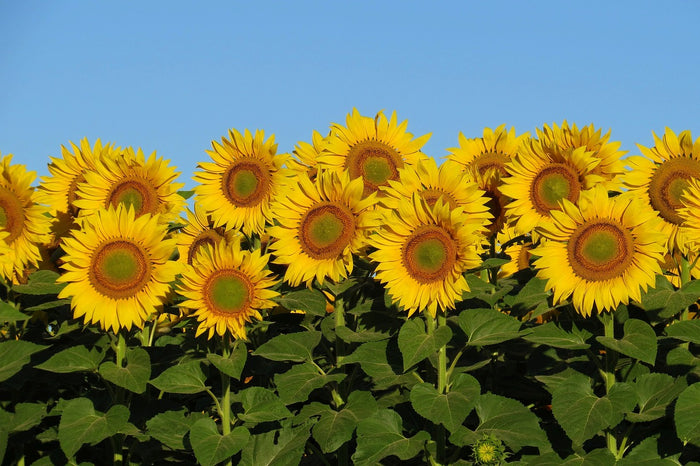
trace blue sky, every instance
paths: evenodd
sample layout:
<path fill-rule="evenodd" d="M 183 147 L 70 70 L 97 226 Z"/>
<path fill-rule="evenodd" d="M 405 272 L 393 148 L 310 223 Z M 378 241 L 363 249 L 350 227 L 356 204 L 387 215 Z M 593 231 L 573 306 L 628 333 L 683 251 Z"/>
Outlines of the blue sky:
<path fill-rule="evenodd" d="M 364 115 L 396 110 L 399 120 L 408 119 L 408 130 L 415 135 L 433 133 L 423 151 L 441 160 L 462 131 L 467 137 L 480 137 L 484 127 L 513 126 L 519 134 L 552 123 L 595 124 L 632 153 L 638 153 L 635 143 L 652 146 L 652 132 L 691 130 L 694 138 L 700 137 L 700 61 L 699 2 L 599 1 L 577 2 L 413 2 L 207 1 L 100 2 L 67 0 L 58 2 L 10 1 L 0 2 L 0 153 L 46 176 L 49 155 L 60 156 L 60 145 L 83 138 L 142 148 L 171 160 L 182 173 L 179 180 L 191 188 L 196 162 L 210 159 L 205 152 L 230 129 L 261 129 L 276 136 L 279 152 L 290 152 L 298 141 L 310 141 L 312 129 L 326 133 L 331 122 L 343 123 L 354 106 Z"/>

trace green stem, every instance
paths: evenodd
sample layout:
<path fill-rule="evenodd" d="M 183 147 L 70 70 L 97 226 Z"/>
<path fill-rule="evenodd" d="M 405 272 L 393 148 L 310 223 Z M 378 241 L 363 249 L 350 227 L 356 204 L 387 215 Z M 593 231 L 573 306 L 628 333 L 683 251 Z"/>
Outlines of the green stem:
<path fill-rule="evenodd" d="M 617 353 L 613 350 L 609 348 L 606 348 L 605 366 L 604 369 L 606 394 L 609 394 L 612 387 L 615 383 L 615 368 L 617 360 Z M 614 339 L 614 317 L 612 313 L 605 313 L 598 315 L 604 327 L 604 335 L 605 337 Z M 617 457 L 618 451 L 617 441 L 611 428 L 606 430 L 606 438 L 608 448 L 613 455 Z"/>
<path fill-rule="evenodd" d="M 117 367 L 122 368 L 124 367 L 125 357 L 127 348 L 126 339 L 123 332 L 119 331 L 117 334 L 117 345 L 115 349 L 116 355 L 116 363 Z"/>
<path fill-rule="evenodd" d="M 222 430 L 223 437 L 227 435 L 231 432 L 231 381 L 228 375 L 220 371 L 222 387 L 222 398 L 220 406 L 221 410 Z M 230 357 L 231 351 L 230 343 L 228 334 L 225 334 L 222 340 L 222 358 L 227 359 Z M 232 459 L 228 458 L 224 464 L 227 466 L 232 466 Z"/>
<path fill-rule="evenodd" d="M 345 311 L 345 304 L 342 298 L 336 296 L 334 304 L 334 310 L 335 328 L 346 326 Z M 336 367 L 340 367 L 345 356 L 347 349 L 344 341 L 340 338 L 336 336 L 335 345 Z M 339 448 L 336 457 L 338 466 L 345 466 L 349 464 L 350 454 L 347 442 Z M 343 406 L 345 402 L 341 394 L 339 389 L 333 388 L 331 394 L 337 409 Z M 343 366 L 343 371 L 346 369 Z"/>
<path fill-rule="evenodd" d="M 447 343 L 438 349 L 437 360 L 437 374 L 436 387 L 439 394 L 446 394 L 448 390 L 447 371 L 447 356 L 446 351 Z M 445 427 L 441 424 L 437 424 L 435 430 L 436 452 L 436 459 L 438 464 L 445 464 L 446 458 L 446 434 Z M 441 310 L 437 314 L 437 324 L 436 328 L 442 327 L 447 325 L 446 312 Z M 435 320 L 431 318 L 434 326 Z"/>
<path fill-rule="evenodd" d="M 686 257 L 685 256 L 681 258 L 680 268 L 681 288 L 686 284 L 691 281 L 691 275 L 690 273 L 691 267 Z M 681 311 L 680 320 L 683 321 L 690 320 L 689 311 L 689 307 L 687 307 Z"/>

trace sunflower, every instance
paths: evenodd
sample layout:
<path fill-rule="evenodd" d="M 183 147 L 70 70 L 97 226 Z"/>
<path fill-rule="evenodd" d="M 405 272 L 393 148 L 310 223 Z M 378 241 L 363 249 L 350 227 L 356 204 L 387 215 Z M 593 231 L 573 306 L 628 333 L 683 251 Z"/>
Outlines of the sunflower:
<path fill-rule="evenodd" d="M 187 219 L 182 219 L 185 226 L 176 236 L 178 253 L 181 259 L 188 264 L 192 264 L 192 260 L 201 246 L 205 244 L 213 245 L 221 241 L 231 241 L 239 232 L 231 230 L 226 230 L 222 227 L 215 227 L 213 218 L 206 213 L 200 204 L 194 203 L 194 212 L 188 208 L 186 212 Z"/>
<path fill-rule="evenodd" d="M 454 308 L 455 303 L 469 287 L 462 273 L 482 263 L 476 249 L 483 239 L 479 232 L 482 227 L 482 219 L 472 219 L 459 208 L 451 210 L 447 203 L 439 199 L 432 208 L 419 194 L 415 194 L 409 199 L 401 199 L 396 210 L 382 209 L 384 216 L 381 227 L 370 239 L 370 244 L 377 249 L 369 255 L 377 264 L 375 278 L 385 284 L 393 302 L 397 303 L 411 315 L 415 312 L 426 310 L 434 317 L 438 309 L 444 310 Z"/>
<path fill-rule="evenodd" d="M 215 246 L 203 245 L 196 253 L 192 264 L 183 275 L 179 293 L 187 299 L 179 304 L 182 308 L 193 309 L 199 323 L 196 333 L 196 337 L 208 331 L 209 340 L 215 333 L 223 337 L 228 330 L 235 338 L 246 339 L 245 324 L 255 318 L 261 320 L 260 310 L 274 307 L 275 303 L 271 299 L 280 294 L 270 289 L 277 283 L 266 268 L 270 255 L 261 255 L 260 250 L 249 251 L 241 250 L 239 241 L 234 240 L 230 242 L 219 241 Z"/>
<path fill-rule="evenodd" d="M 276 154 L 276 146 L 273 135 L 265 141 L 263 131 L 257 130 L 254 136 L 247 130 L 242 134 L 232 128 L 229 132 L 229 139 L 222 138 L 222 144 L 212 141 L 213 151 L 206 151 L 212 158 L 214 162 L 200 162 L 197 167 L 204 170 L 195 174 L 194 181 L 200 184 L 195 187 L 196 199 L 215 220 L 215 226 L 235 230 L 242 229 L 245 234 L 257 233 L 262 234 L 267 220 L 272 221 L 270 203 L 284 184 L 286 175 L 282 168 L 288 158 L 288 154 Z"/>
<path fill-rule="evenodd" d="M 533 255 L 540 256 L 534 263 L 538 277 L 548 280 L 545 288 L 554 290 L 554 303 L 559 303 L 571 296 L 573 306 L 581 315 L 590 316 L 595 308 L 598 312 L 615 309 L 621 303 L 627 304 L 630 299 L 640 301 L 640 289 L 644 290 L 655 285 L 656 274 L 662 274 L 660 266 L 665 250 L 663 245 L 664 237 L 658 230 L 658 218 L 655 212 L 633 196 L 625 195 L 609 198 L 604 187 L 600 186 L 582 194 L 577 206 L 564 198 L 561 210 L 552 211 L 552 222 L 539 228 L 541 235 L 548 240 L 532 251 Z"/>
<path fill-rule="evenodd" d="M 488 198 L 484 197 L 484 192 L 478 188 L 477 184 L 469 179 L 467 174 L 448 164 L 443 164 L 438 169 L 437 162 L 432 157 L 421 161 L 414 165 L 406 166 L 399 170 L 399 180 L 388 180 L 388 185 L 381 188 L 385 195 L 381 198 L 380 203 L 388 209 L 396 209 L 400 199 L 409 198 L 415 193 L 419 193 L 431 207 L 440 198 L 452 209 L 461 207 L 467 215 L 482 219 L 485 224 L 490 216 L 487 205 Z"/>
<path fill-rule="evenodd" d="M 51 221 L 46 207 L 36 203 L 37 194 L 32 184 L 36 177 L 36 173 L 27 171 L 25 165 L 11 164 L 12 154 L 4 156 L 0 155 L 0 233 L 5 231 L 3 242 L 10 248 L 3 253 L 3 258 L 0 262 L 0 274 L 8 280 L 13 281 L 22 280 L 26 267 L 37 264 L 41 260 L 40 247 L 50 242 L 50 233 Z"/>
<path fill-rule="evenodd" d="M 679 211 L 683 206 L 682 197 L 684 190 L 688 187 L 690 180 L 700 178 L 700 137 L 693 143 L 690 131 L 683 131 L 677 136 L 671 129 L 666 128 L 663 138 L 659 139 L 653 132 L 655 147 L 649 148 L 637 144 L 643 155 L 627 157 L 630 169 L 623 180 L 630 193 L 645 200 L 658 213 L 662 220 L 661 225 L 662 231 L 667 239 L 667 247 L 670 254 L 677 250 L 683 253 L 687 252 L 685 234 L 687 230 L 680 229 L 683 219 Z"/>
<path fill-rule="evenodd" d="M 583 146 L 594 157 L 600 159 L 600 163 L 591 171 L 603 178 L 602 182 L 609 191 L 618 191 L 620 187 L 620 176 L 625 173 L 625 165 L 622 158 L 628 151 L 619 151 L 620 142 L 609 142 L 610 136 L 610 130 L 603 136 L 601 129 L 596 130 L 592 124 L 583 127 L 579 130 L 576 124 L 569 125 L 565 119 L 560 127 L 555 124 L 550 127 L 545 124 L 542 130 L 536 129 L 538 139 L 543 140 L 547 144 L 555 144 L 564 149 L 575 149 Z"/>
<path fill-rule="evenodd" d="M 308 143 L 303 141 L 298 142 L 293 152 L 294 157 L 290 157 L 287 163 L 288 167 L 295 173 L 299 173 L 303 172 L 308 174 L 309 178 L 313 179 L 316 175 L 319 155 L 323 152 L 323 150 L 328 143 L 328 138 L 323 136 L 317 131 L 313 131 L 312 136 L 312 143 Z"/>
<path fill-rule="evenodd" d="M 497 243 L 501 245 L 502 252 L 510 258 L 510 262 L 500 267 L 498 274 L 498 278 L 503 278 L 514 274 L 522 270 L 530 269 L 531 252 L 533 247 L 531 236 L 522 236 L 518 237 L 511 228 L 505 227 L 502 232 L 497 235 Z"/>
<path fill-rule="evenodd" d="M 171 290 L 171 285 L 180 269 L 180 265 L 174 261 L 169 260 L 175 249 L 175 239 L 166 238 L 167 226 L 155 216 L 148 214 L 137 216 L 133 208 L 120 204 L 115 207 L 110 205 L 107 209 L 100 209 L 84 221 L 81 229 L 73 232 L 73 236 L 64 239 L 63 248 L 65 252 L 63 267 L 66 271 L 56 281 L 68 284 L 59 294 L 59 298 L 71 298 L 71 305 L 75 317 L 84 317 L 86 323 L 98 323 L 104 329 L 117 331 L 122 328 L 131 329 L 132 325 L 141 328 L 143 324 L 166 300 Z"/>
<path fill-rule="evenodd" d="M 526 234 L 532 232 L 537 225 L 550 220 L 552 211 L 560 209 L 559 201 L 566 199 L 575 203 L 582 191 L 592 188 L 597 183 L 602 182 L 602 177 L 593 173 L 594 168 L 600 163 L 600 159 L 593 157 L 585 147 L 564 149 L 554 144 L 548 144 L 538 139 L 531 139 L 522 145 L 518 154 L 506 167 L 510 176 L 504 178 L 499 190 L 513 200 L 506 207 L 506 221 L 514 227 L 516 234 Z"/>
<path fill-rule="evenodd" d="M 275 263 L 288 265 L 284 279 L 294 287 L 304 281 L 309 288 L 315 278 L 322 285 L 326 279 L 337 282 L 353 271 L 353 254 L 357 254 L 365 245 L 369 233 L 377 227 L 372 209 L 376 201 L 376 195 L 363 196 L 363 183 L 360 178 L 350 179 L 347 171 L 340 173 L 321 169 L 313 182 L 305 172 L 297 176 L 295 184 L 288 187 L 282 197 L 273 204 L 273 212 L 279 224 L 269 228 L 269 233 L 273 241 L 270 246 L 276 258 Z"/>
<path fill-rule="evenodd" d="M 363 116 L 355 109 L 346 118 L 346 126 L 334 123 L 325 149 L 317 159 L 320 164 L 338 171 L 348 170 L 352 179 L 360 177 L 364 180 L 364 195 L 378 191 L 379 187 L 387 184 L 389 180 L 397 180 L 399 176 L 398 170 L 406 165 L 414 165 L 420 160 L 427 158 L 420 150 L 430 137 L 430 133 L 414 139 L 413 134 L 406 132 L 407 120 L 398 125 L 395 111 L 388 120 L 381 111 L 373 118 Z"/>
<path fill-rule="evenodd" d="M 136 151 L 129 146 L 119 157 L 104 157 L 95 161 L 95 170 L 83 173 L 85 180 L 78 183 L 77 199 L 73 204 L 79 208 L 81 217 L 90 216 L 99 209 L 120 204 L 133 207 L 137 216 L 145 214 L 158 215 L 159 220 L 165 223 L 176 220 L 187 201 L 177 192 L 185 183 L 174 183 L 180 173 L 174 171 L 174 167 L 168 165 L 169 161 L 162 158 L 157 158 L 154 151 L 147 160 L 140 148 Z"/>

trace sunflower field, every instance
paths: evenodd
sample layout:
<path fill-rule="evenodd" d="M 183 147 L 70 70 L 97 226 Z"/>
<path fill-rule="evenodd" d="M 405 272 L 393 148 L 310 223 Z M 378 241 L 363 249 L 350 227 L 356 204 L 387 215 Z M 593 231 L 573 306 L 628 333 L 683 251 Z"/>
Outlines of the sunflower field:
<path fill-rule="evenodd" d="M 7 465 L 106 464 L 374 465 L 379 464 L 700 465 L 700 264 L 700 140 L 668 128 L 638 155 L 629 154 L 594 125 L 552 124 L 521 135 L 503 125 L 470 139 L 462 133 L 441 164 L 421 151 L 430 135 L 415 137 L 395 115 L 364 116 L 354 109 L 343 124 L 332 123 L 326 135 L 313 130 L 310 142 L 299 142 L 291 153 L 278 153 L 273 135 L 232 129 L 213 145 L 194 173 L 195 189 L 186 192 L 169 160 L 101 141 L 70 143 L 47 162 L 49 175 L 39 178 L 8 154 L 0 156 L 0 458 Z"/>

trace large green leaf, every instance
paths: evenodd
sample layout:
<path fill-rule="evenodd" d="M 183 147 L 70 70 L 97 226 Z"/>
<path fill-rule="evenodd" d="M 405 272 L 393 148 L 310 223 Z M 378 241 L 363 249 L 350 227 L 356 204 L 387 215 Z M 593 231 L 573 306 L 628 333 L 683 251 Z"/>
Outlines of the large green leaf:
<path fill-rule="evenodd" d="M 10 303 L 2 301 L 0 301 L 0 322 L 8 322 L 23 321 L 31 318 L 31 315 L 22 313 L 14 306 Z"/>
<path fill-rule="evenodd" d="M 670 375 L 659 373 L 652 373 L 639 376 L 632 385 L 637 396 L 639 410 L 635 413 L 627 413 L 627 420 L 634 422 L 648 422 L 665 416 L 668 405 L 674 401 L 687 385 L 684 378 L 679 378 L 675 380 Z"/>
<path fill-rule="evenodd" d="M 47 347 L 20 340 L 8 340 L 0 343 L 0 382 L 8 379 L 21 370 L 23 366 L 29 362 L 32 354 L 36 353 Z"/>
<path fill-rule="evenodd" d="M 679 395 L 675 406 L 674 419 L 677 434 L 680 440 L 686 443 L 692 443 L 700 446 L 700 382 L 696 382 L 688 387 Z"/>
<path fill-rule="evenodd" d="M 109 381 L 132 392 L 139 394 L 145 392 L 151 373 L 151 362 L 148 353 L 142 348 L 128 349 L 125 356 L 127 363 L 125 367 L 118 367 L 114 362 L 108 361 L 101 364 L 99 368 L 99 372 L 105 380 Z"/>
<path fill-rule="evenodd" d="M 614 466 L 616 462 L 615 456 L 606 448 L 599 448 L 582 455 L 577 453 L 569 456 L 562 460 L 557 454 L 553 452 L 532 458 L 523 458 L 528 460 L 525 464 L 536 466 Z"/>
<path fill-rule="evenodd" d="M 644 321 L 637 319 L 627 319 L 624 324 L 624 333 L 623 338 L 619 340 L 609 337 L 600 336 L 595 338 L 603 345 L 608 348 L 654 366 L 657 352 L 657 337 L 652 327 Z"/>
<path fill-rule="evenodd" d="M 91 400 L 87 398 L 78 398 L 63 402 L 63 410 L 59 425 L 58 437 L 61 448 L 68 458 L 72 458 L 84 444 L 95 444 L 118 433 L 127 426 L 130 413 L 128 408 L 123 405 L 113 405 L 106 414 L 95 411 Z"/>
<path fill-rule="evenodd" d="M 684 341 L 700 344 L 700 320 L 683 321 L 676 321 L 665 329 L 666 334 L 671 337 Z"/>
<path fill-rule="evenodd" d="M 344 341 L 349 342 L 360 342 L 377 341 L 387 339 L 391 336 L 389 333 L 367 330 L 363 330 L 356 332 L 344 326 L 337 326 L 334 331 L 338 337 Z"/>
<path fill-rule="evenodd" d="M 194 423 L 199 420 L 207 417 L 204 413 L 194 412 L 187 415 L 185 408 L 178 411 L 167 411 L 159 414 L 150 419 L 146 423 L 148 435 L 156 439 L 168 447 L 175 450 L 187 448 L 182 440 Z"/>
<path fill-rule="evenodd" d="M 37 368 L 51 372 L 58 373 L 67 373 L 85 371 L 93 372 L 98 370 L 100 362 L 104 359 L 105 354 L 96 348 L 90 349 L 83 345 L 79 346 L 70 347 L 55 354 L 42 364 L 36 366 Z"/>
<path fill-rule="evenodd" d="M 318 421 L 313 425 L 312 432 L 313 437 L 319 444 L 324 453 L 329 453 L 334 451 L 351 439 L 356 427 L 361 420 L 369 417 L 377 411 L 377 403 L 371 392 L 361 391 L 360 390 L 351 392 L 346 403 L 340 411 L 336 411 L 328 409 L 324 410 Z"/>
<path fill-rule="evenodd" d="M 636 396 L 632 387 L 626 384 L 617 384 L 613 386 L 609 394 L 600 398 L 595 395 L 591 387 L 591 380 L 583 374 L 574 374 L 560 384 L 554 391 L 552 395 L 552 412 L 557 420 L 574 444 L 579 445 L 591 438 L 604 429 L 618 424 L 627 412 L 631 411 L 637 403 Z"/>
<path fill-rule="evenodd" d="M 280 305 L 291 311 L 300 310 L 312 315 L 323 316 L 326 314 L 326 297 L 321 291 L 314 289 L 303 289 L 303 290 L 287 292 L 275 299 Z"/>
<path fill-rule="evenodd" d="M 672 284 L 662 275 L 657 275 L 655 287 L 650 289 L 641 296 L 641 306 L 648 311 L 657 312 L 660 318 L 669 318 L 697 302 L 700 297 L 700 281 L 693 280 L 685 284 L 680 290 L 675 290 Z"/>
<path fill-rule="evenodd" d="M 241 456 L 240 466 L 295 466 L 300 463 L 308 439 L 310 434 L 308 425 L 303 425 L 292 429 L 290 422 L 285 422 L 279 431 L 274 430 L 253 436 L 244 449 Z"/>
<path fill-rule="evenodd" d="M 404 371 L 426 358 L 434 354 L 443 346 L 449 342 L 452 336 L 452 332 L 448 326 L 440 326 L 431 334 L 427 333 L 423 320 L 416 318 L 409 318 L 402 326 L 398 335 L 398 345 L 403 358 L 403 367 Z"/>
<path fill-rule="evenodd" d="M 207 355 L 207 359 L 221 372 L 237 380 L 239 380 L 247 359 L 247 348 L 244 342 L 239 342 L 227 358 L 217 354 L 209 353 Z"/>
<path fill-rule="evenodd" d="M 246 428 L 241 426 L 234 428 L 233 431 L 224 436 L 219 431 L 215 422 L 209 418 L 203 418 L 195 422 L 190 429 L 190 442 L 194 451 L 195 456 L 200 464 L 204 466 L 213 466 L 231 457 L 240 451 L 249 440 L 250 434 Z"/>
<path fill-rule="evenodd" d="M 392 352 L 389 346 L 389 341 L 383 340 L 384 341 L 369 342 L 362 344 L 351 354 L 343 358 L 341 365 L 345 365 L 355 363 L 359 363 L 363 371 L 371 377 L 375 389 L 379 390 L 397 385 L 412 385 L 418 381 L 410 374 L 400 374 L 402 371 L 400 359 L 400 355 L 398 351 L 394 351 L 396 357 L 399 361 L 393 361 L 392 356 Z"/>
<path fill-rule="evenodd" d="M 12 287 L 12 290 L 18 293 L 32 295 L 56 295 L 67 285 L 64 283 L 56 283 L 56 279 L 61 275 L 55 272 L 47 270 L 39 270 L 29 275 L 28 284 L 16 285 Z"/>
<path fill-rule="evenodd" d="M 46 404 L 42 403 L 18 403 L 15 407 L 15 412 L 11 422 L 10 431 L 13 432 L 25 431 L 39 424 L 46 415 Z"/>
<path fill-rule="evenodd" d="M 614 465 L 619 466 L 676 466 L 680 464 L 678 460 L 680 454 L 668 457 L 661 457 L 658 452 L 658 442 L 656 438 L 650 437 L 643 440 Z"/>
<path fill-rule="evenodd" d="M 268 359 L 276 361 L 291 361 L 296 362 L 311 361 L 313 350 L 320 342 L 321 338 L 321 332 L 317 331 L 305 331 L 301 332 L 278 335 L 260 346 L 253 354 Z"/>
<path fill-rule="evenodd" d="M 554 322 L 549 322 L 542 325 L 538 325 L 532 329 L 532 333 L 522 338 L 533 343 L 541 344 L 557 348 L 572 349 L 586 349 L 591 346 L 586 342 L 592 334 L 585 330 L 580 330 L 574 325 L 571 331 L 566 331 Z"/>
<path fill-rule="evenodd" d="M 448 393 L 439 394 L 433 384 L 421 383 L 414 386 L 410 393 L 410 402 L 417 413 L 436 424 L 442 424 L 451 432 L 456 431 L 462 424 L 470 412 L 480 393 L 480 386 L 478 381 L 472 376 L 465 374 L 458 374 Z"/>
<path fill-rule="evenodd" d="M 490 434 L 502 441 L 515 451 L 524 446 L 548 447 L 547 436 L 539 425 L 537 416 L 516 400 L 493 394 L 483 394 L 476 400 L 475 409 L 480 421 L 475 431 L 478 434 Z"/>
<path fill-rule="evenodd" d="M 171 393 L 190 394 L 198 393 L 207 390 L 205 383 L 206 377 L 201 369 L 199 361 L 189 361 L 182 364 L 170 367 L 150 382 L 153 386 L 162 391 Z"/>
<path fill-rule="evenodd" d="M 383 459 L 391 456 L 395 456 L 404 461 L 412 458 L 422 451 L 426 441 L 430 440 L 430 434 L 421 430 L 412 437 L 405 437 L 401 417 L 395 411 L 388 409 L 380 409 L 371 416 L 360 421 L 357 427 L 357 446 L 352 458 L 355 465 L 376 465 Z"/>
<path fill-rule="evenodd" d="M 243 404 L 244 413 L 237 415 L 241 420 L 255 423 L 260 422 L 275 421 L 289 417 L 291 417 L 291 412 L 287 409 L 285 405 L 275 393 L 263 387 L 250 387 L 238 393 L 233 397 L 234 401 L 239 401 Z"/>
<path fill-rule="evenodd" d="M 286 372 L 275 375 L 274 380 L 281 400 L 288 405 L 295 402 L 306 400 L 313 390 L 320 388 L 331 382 L 340 382 L 345 378 L 346 374 L 321 374 L 314 365 L 309 362 L 296 365 Z"/>
<path fill-rule="evenodd" d="M 509 295 L 504 297 L 504 303 L 509 306 L 519 315 L 523 314 L 542 305 L 547 305 L 550 292 L 545 290 L 546 280 L 536 277 L 532 277 L 520 290 L 516 295 Z"/>
<path fill-rule="evenodd" d="M 494 309 L 482 308 L 484 309 L 467 309 L 461 312 L 458 318 L 459 325 L 468 338 L 468 345 L 477 346 L 496 344 L 512 339 L 517 338 L 529 332 L 520 332 L 521 322 L 513 317 L 504 314 Z"/>

